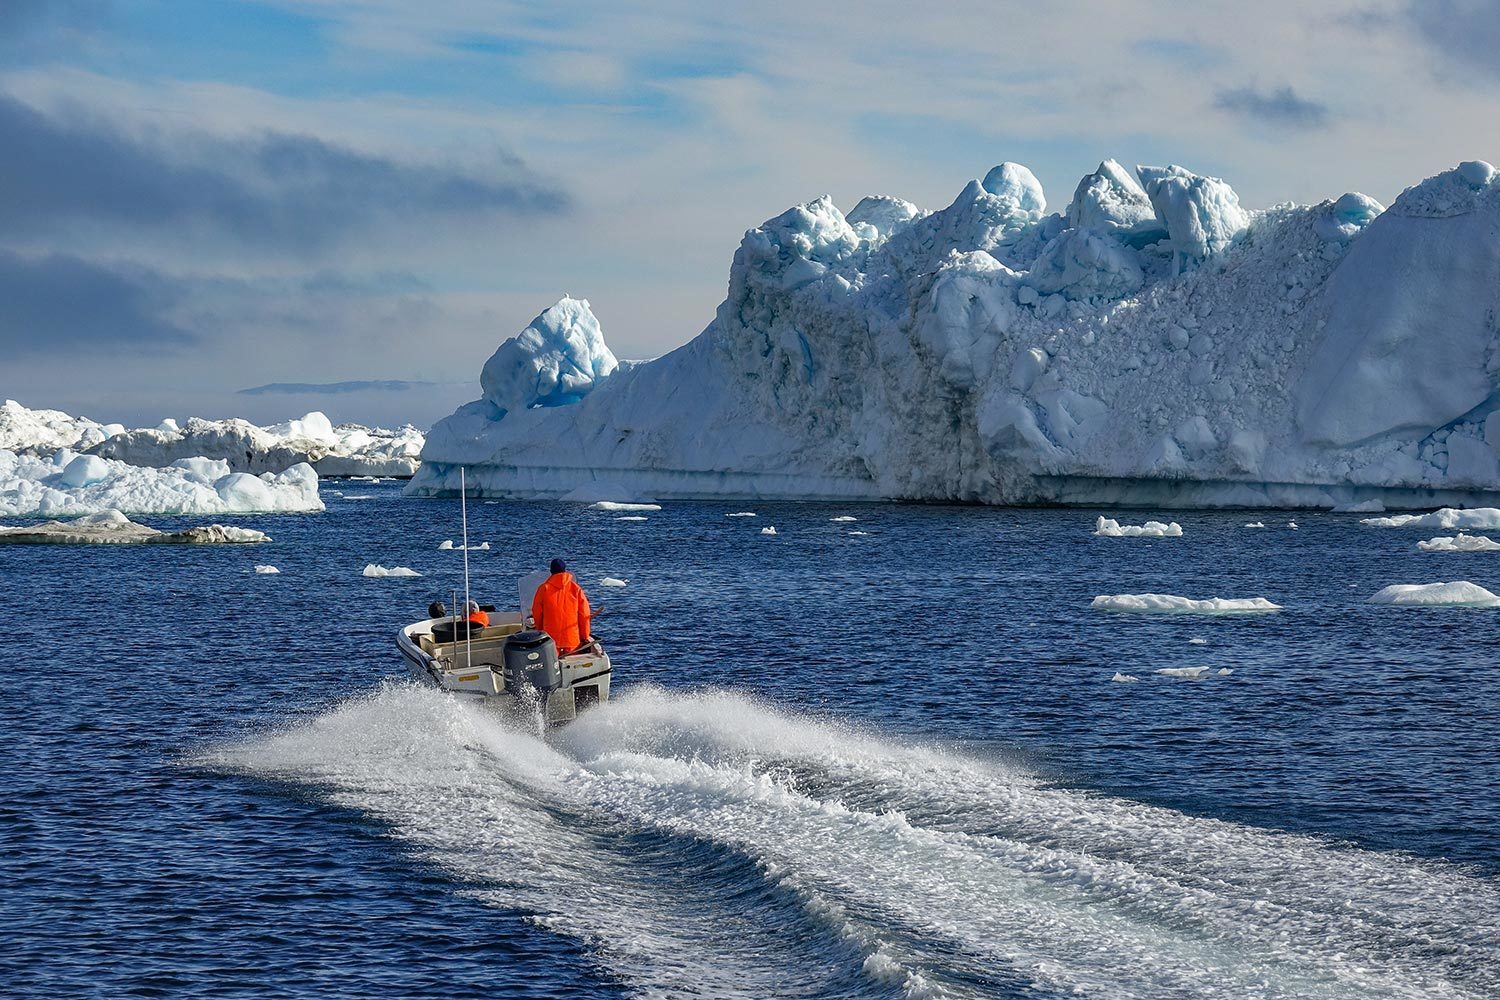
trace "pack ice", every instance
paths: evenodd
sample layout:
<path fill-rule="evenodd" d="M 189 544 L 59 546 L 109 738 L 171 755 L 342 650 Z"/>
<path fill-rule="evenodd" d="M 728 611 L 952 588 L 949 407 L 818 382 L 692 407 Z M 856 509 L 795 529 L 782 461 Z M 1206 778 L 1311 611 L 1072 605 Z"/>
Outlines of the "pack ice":
<path fill-rule="evenodd" d="M 219 514 L 323 511 L 316 472 L 307 464 L 296 465 L 279 474 L 252 475 L 232 472 L 227 462 L 198 458 L 181 459 L 164 468 L 145 468 L 61 449 L 47 459 L 0 449 L 0 517 L 69 517 L 113 511 L 125 514 Z"/>
<path fill-rule="evenodd" d="M 300 463 L 309 463 L 323 476 L 410 476 L 415 471 L 425 435 L 410 425 L 394 430 L 350 424 L 334 425 L 325 414 L 315 411 L 297 419 L 262 427 L 241 419 L 209 420 L 192 416 L 182 426 L 174 419 L 165 419 L 157 427 L 128 430 L 121 424 L 102 424 L 54 410 L 32 410 L 11 399 L 0 405 L 0 449 L 46 457 L 61 447 L 139 466 L 162 467 L 181 459 L 202 457 L 227 462 L 231 471 L 257 474 L 282 471 Z"/>
<path fill-rule="evenodd" d="M 1328 506 L 1374 500 L 1395 507 L 1470 503 L 1477 492 L 1500 489 L 1500 331 L 1500 188 L 1489 165 L 1472 161 L 1408 188 L 1389 209 L 1355 192 L 1312 205 L 1246 210 L 1227 182 L 1176 166 L 1128 168 L 1108 160 L 1081 181 L 1064 211 L 1049 214 L 1041 186 L 1023 165 L 1003 163 L 935 213 L 890 196 L 865 198 L 845 214 L 827 196 L 798 206 L 746 232 L 730 266 L 728 295 L 705 330 L 685 346 L 652 362 L 615 364 L 586 301 L 564 298 L 501 347 L 483 368 L 482 396 L 430 431 L 412 493 L 452 493 L 462 463 L 473 486 L 495 497 L 554 497 L 599 480 L 651 497 L 858 498 L 1204 506 Z"/>

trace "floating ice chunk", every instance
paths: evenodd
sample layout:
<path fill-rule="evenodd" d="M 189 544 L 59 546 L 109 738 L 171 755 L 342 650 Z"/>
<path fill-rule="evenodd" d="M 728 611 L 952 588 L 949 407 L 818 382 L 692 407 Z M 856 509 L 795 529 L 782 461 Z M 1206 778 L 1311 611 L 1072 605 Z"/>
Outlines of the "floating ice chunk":
<path fill-rule="evenodd" d="M 341 498 L 350 501 L 360 501 L 374 499 L 376 496 L 369 494 L 346 494 Z"/>
<path fill-rule="evenodd" d="M 1421 551 L 1432 552 L 1471 552 L 1500 550 L 1500 545 L 1491 538 L 1460 533 L 1455 536 L 1441 536 L 1418 542 L 1417 546 Z"/>
<path fill-rule="evenodd" d="M 622 512 L 633 511 L 662 511 L 661 505 L 653 503 L 646 503 L 603 501 L 590 503 L 588 508 L 604 511 L 618 511 Z"/>
<path fill-rule="evenodd" d="M 259 575 L 279 575 L 281 571 L 276 566 L 267 564 L 258 564 L 254 566 L 254 572 Z"/>
<path fill-rule="evenodd" d="M 645 522 L 649 519 L 645 516 L 639 515 L 628 515 L 614 518 L 615 521 L 624 522 Z"/>
<path fill-rule="evenodd" d="M 773 526 L 768 526 L 760 529 L 760 535 L 777 535 L 777 529 Z"/>
<path fill-rule="evenodd" d="M 1361 502 L 1336 505 L 1330 510 L 1334 513 L 1383 513 L 1386 509 L 1383 503 L 1375 498 Z"/>
<path fill-rule="evenodd" d="M 1210 643 L 1207 639 L 1200 637 L 1195 637 L 1188 640 L 1188 644 L 1195 645 L 1207 645 Z"/>
<path fill-rule="evenodd" d="M 1392 585 L 1384 588 L 1368 599 L 1368 603 L 1389 605 L 1443 607 L 1477 607 L 1488 608 L 1500 606 L 1500 597 L 1477 585 L 1467 581 L 1413 585 Z"/>
<path fill-rule="evenodd" d="M 1190 667 L 1162 668 L 1153 671 L 1161 675 L 1172 677 L 1191 679 L 1198 679 L 1208 672 L 1209 667 L 1205 666 Z"/>
<path fill-rule="evenodd" d="M 1119 672 L 1115 672 L 1111 680 L 1117 683 L 1135 683 L 1139 682 L 1139 678 L 1135 676 Z"/>
<path fill-rule="evenodd" d="M 1264 523 L 1259 521 L 1246 523 L 1243 527 L 1247 529 L 1263 529 L 1266 527 Z"/>
<path fill-rule="evenodd" d="M 848 532 L 848 535 L 853 536 L 868 536 L 868 532 L 860 530 L 852 530 Z"/>
<path fill-rule="evenodd" d="M 1231 668 L 1221 668 L 1214 673 L 1219 676 L 1228 676 L 1233 674 L 1234 670 Z"/>
<path fill-rule="evenodd" d="M 757 517 L 758 515 L 753 512 L 737 512 L 733 513 L 729 513 L 725 515 L 726 517 L 737 518 Z"/>
<path fill-rule="evenodd" d="M 450 539 L 442 541 L 438 546 L 438 551 L 446 551 L 455 550 L 454 542 Z"/>
<path fill-rule="evenodd" d="M 213 524 L 169 532 L 164 532 L 133 522 L 121 511 L 111 509 L 64 522 L 56 521 L 13 527 L 0 526 L 0 544 L 251 544 L 271 541 L 270 537 L 259 530 Z"/>
<path fill-rule="evenodd" d="M 1465 509 L 1443 508 L 1427 514 L 1401 514 L 1384 517 L 1362 519 L 1360 523 L 1378 527 L 1393 527 L 1486 530 L 1500 530 L 1500 508 L 1483 508 Z"/>
<path fill-rule="evenodd" d="M 1264 598 L 1232 599 L 1213 598 L 1198 600 L 1172 595 L 1147 593 L 1141 594 L 1102 595 L 1094 598 L 1090 607 L 1102 610 L 1112 611 L 1169 614 L 1204 614 L 1217 615 L 1274 612 L 1282 608 Z"/>
<path fill-rule="evenodd" d="M 1158 521 L 1148 521 L 1143 525 L 1122 525 L 1117 521 L 1100 515 L 1097 520 L 1094 535 L 1102 537 L 1181 537 L 1184 533 L 1178 522 L 1163 523 Z"/>
<path fill-rule="evenodd" d="M 459 545 L 455 545 L 452 540 L 446 540 L 437 547 L 439 551 L 465 551 L 465 546 Z M 470 544 L 467 548 L 468 551 L 488 551 L 490 548 L 490 543 L 486 541 L 476 545 Z"/>
<path fill-rule="evenodd" d="M 605 576 L 599 580 L 599 584 L 604 587 L 611 588 L 623 588 L 628 585 L 628 581 L 623 579 L 609 576 Z"/>
<path fill-rule="evenodd" d="M 1298 524 L 1294 521 L 1287 521 L 1286 527 L 1292 530 L 1298 530 Z"/>
<path fill-rule="evenodd" d="M 482 368 L 481 383 L 485 399 L 505 412 L 577 403 L 620 366 L 606 344 L 598 322 L 586 301 L 565 297 L 538 315 L 523 332 L 504 342 Z"/>
<path fill-rule="evenodd" d="M 859 518 L 852 516 L 845 515 L 843 516 L 838 516 L 830 518 L 830 521 L 836 523 L 843 523 L 856 522 Z"/>
<path fill-rule="evenodd" d="M 422 574 L 408 567 L 399 566 L 387 567 L 371 563 L 365 566 L 362 575 L 366 577 L 375 578 L 400 577 L 421 577 Z"/>

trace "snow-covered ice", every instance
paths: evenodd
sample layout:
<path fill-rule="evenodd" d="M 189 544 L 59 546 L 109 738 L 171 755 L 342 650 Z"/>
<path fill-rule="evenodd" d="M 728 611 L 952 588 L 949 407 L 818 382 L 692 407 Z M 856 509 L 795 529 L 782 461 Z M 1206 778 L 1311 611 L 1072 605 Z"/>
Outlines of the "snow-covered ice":
<path fill-rule="evenodd" d="M 628 581 L 623 579 L 609 576 L 604 576 L 599 581 L 600 586 L 608 588 L 623 588 L 628 585 Z"/>
<path fill-rule="evenodd" d="M 140 467 L 61 449 L 46 459 L 0 449 L 0 516 L 25 517 L 64 517 L 115 510 L 130 514 L 219 514 L 323 511 L 316 472 L 307 464 L 298 464 L 279 474 L 268 473 L 258 476 L 231 472 L 227 462 L 185 458 L 164 469 Z"/>
<path fill-rule="evenodd" d="M 725 515 L 726 517 L 735 518 L 757 517 L 758 515 L 753 512 L 737 512 L 733 513 L 729 513 Z"/>
<path fill-rule="evenodd" d="M 535 345 L 501 345 L 481 381 L 485 395 L 431 429 L 412 493 L 454 492 L 461 463 L 475 489 L 493 497 L 557 497 L 596 479 L 659 498 L 898 499 L 1199 506 L 1459 505 L 1500 486 L 1500 431 L 1492 372 L 1500 310 L 1500 185 L 1486 165 L 1467 164 L 1414 185 L 1385 210 L 1366 196 L 1343 191 L 1316 205 L 1247 210 L 1227 182 L 1176 166 L 1128 168 L 1108 160 L 1082 180 L 1065 210 L 1050 214 L 1033 174 L 1007 163 L 966 184 L 948 206 L 926 213 L 896 198 L 864 199 L 847 217 L 826 196 L 798 205 L 746 233 L 729 268 L 728 296 L 698 338 L 657 360 L 610 368 L 596 322 L 580 300 L 565 300 L 533 323 Z"/>
<path fill-rule="evenodd" d="M 1500 550 L 1500 544 L 1488 537 L 1460 533 L 1455 536 L 1441 536 L 1418 542 L 1417 546 L 1419 550 L 1427 552 L 1475 552 Z"/>
<path fill-rule="evenodd" d="M 1443 508 L 1426 514 L 1400 514 L 1384 517 L 1362 519 L 1360 523 L 1378 527 L 1489 530 L 1500 530 L 1500 508 L 1487 507 L 1470 509 Z"/>
<path fill-rule="evenodd" d="M 1134 683 L 1139 682 L 1139 677 L 1119 672 L 1115 672 L 1111 680 L 1117 683 Z"/>
<path fill-rule="evenodd" d="M 658 504 L 629 502 L 599 501 L 589 504 L 589 508 L 604 511 L 659 511 L 663 508 Z"/>
<path fill-rule="evenodd" d="M 1234 670 L 1231 668 L 1221 668 L 1214 672 L 1219 676 L 1228 676 L 1233 674 Z"/>
<path fill-rule="evenodd" d="M 276 566 L 268 564 L 256 564 L 254 567 L 254 572 L 259 575 L 279 575 L 281 571 Z"/>
<path fill-rule="evenodd" d="M 645 522 L 649 520 L 647 516 L 640 515 L 615 516 L 614 520 L 620 522 Z"/>
<path fill-rule="evenodd" d="M 1264 523 L 1259 521 L 1247 523 L 1242 527 L 1248 529 L 1263 529 L 1266 527 Z"/>
<path fill-rule="evenodd" d="M 27 408 L 16 401 L 7 399 L 0 406 L 0 449 L 26 454 L 49 455 L 61 448 L 82 452 L 102 442 L 113 434 L 125 432 L 121 424 L 102 424 L 84 417 L 75 417 L 57 410 Z"/>
<path fill-rule="evenodd" d="M 777 535 L 777 529 L 773 526 L 768 526 L 760 529 L 760 535 Z"/>
<path fill-rule="evenodd" d="M 1286 527 L 1292 530 L 1298 530 L 1298 524 L 1294 521 L 1289 521 L 1286 523 Z"/>
<path fill-rule="evenodd" d="M 846 533 L 851 536 L 868 536 L 870 533 L 862 530 L 851 530 Z"/>
<path fill-rule="evenodd" d="M 460 545 L 455 545 L 452 539 L 448 539 L 439 544 L 437 548 L 440 551 L 464 551 L 466 546 Z M 478 544 L 471 544 L 466 548 L 470 551 L 486 551 L 490 550 L 490 543 L 486 541 Z"/>
<path fill-rule="evenodd" d="M 838 523 L 844 523 L 857 522 L 859 518 L 852 516 L 844 515 L 842 516 L 836 516 L 829 519 L 831 522 Z"/>
<path fill-rule="evenodd" d="M 1188 644 L 1195 645 L 1207 645 L 1210 643 L 1207 639 L 1200 637 L 1194 637 L 1187 640 Z"/>
<path fill-rule="evenodd" d="M 1172 677 L 1190 679 L 1199 679 L 1208 672 L 1209 666 L 1196 666 L 1193 667 L 1161 668 L 1154 671 L 1156 674 Z"/>
<path fill-rule="evenodd" d="M 400 577 L 421 577 L 422 574 L 408 567 L 399 566 L 389 567 L 371 563 L 366 565 L 363 570 L 362 575 L 366 577 L 375 578 Z"/>
<path fill-rule="evenodd" d="M 84 515 L 68 521 L 55 521 L 19 526 L 0 526 L 0 544 L 240 544 L 270 542 L 270 537 L 260 530 L 214 524 L 167 532 L 133 522 L 121 510 L 109 509 L 98 513 Z"/>
<path fill-rule="evenodd" d="M 1183 536 L 1183 530 L 1178 522 L 1165 523 L 1157 521 L 1148 521 L 1141 525 L 1122 525 L 1116 520 L 1098 516 L 1094 535 L 1102 537 L 1149 537 L 1158 538 Z"/>
<path fill-rule="evenodd" d="M 1094 598 L 1090 607 L 1109 611 L 1176 614 L 1205 614 L 1214 615 L 1256 613 L 1280 611 L 1281 607 L 1264 598 L 1226 599 L 1219 598 L 1195 599 L 1172 595 L 1147 593 L 1137 594 L 1102 595 Z"/>
<path fill-rule="evenodd" d="M 1369 598 L 1367 603 L 1406 606 L 1449 607 L 1470 607 L 1485 608 L 1500 607 L 1500 597 L 1480 586 L 1466 580 L 1443 583 L 1396 585 L 1387 586 Z"/>

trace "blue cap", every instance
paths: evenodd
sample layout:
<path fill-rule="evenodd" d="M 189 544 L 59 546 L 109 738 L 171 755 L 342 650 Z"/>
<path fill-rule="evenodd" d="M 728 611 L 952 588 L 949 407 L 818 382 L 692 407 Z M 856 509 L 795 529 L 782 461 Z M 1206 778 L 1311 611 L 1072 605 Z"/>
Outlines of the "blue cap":
<path fill-rule="evenodd" d="M 567 569 L 566 563 L 560 558 L 555 558 L 551 561 L 549 569 L 552 574 L 564 573 Z"/>

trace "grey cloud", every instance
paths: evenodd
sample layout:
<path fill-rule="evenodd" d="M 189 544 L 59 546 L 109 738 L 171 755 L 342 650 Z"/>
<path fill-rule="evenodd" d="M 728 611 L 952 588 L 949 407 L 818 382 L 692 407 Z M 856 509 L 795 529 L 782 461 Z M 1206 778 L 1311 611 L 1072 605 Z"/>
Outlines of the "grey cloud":
<path fill-rule="evenodd" d="M 361 380 L 326 383 L 272 383 L 238 390 L 238 395 L 310 395 L 317 394 L 334 395 L 363 392 L 405 392 L 430 389 L 441 384 L 430 381 L 389 380 Z"/>
<path fill-rule="evenodd" d="M 0 134 L 7 137 L 5 156 L 0 156 L 0 229 L 12 234 L 47 236 L 62 221 L 153 230 L 169 235 L 184 228 L 205 231 L 234 244 L 292 252 L 321 249 L 348 240 L 383 222 L 413 223 L 499 215 L 524 216 L 562 212 L 569 206 L 565 192 L 533 176 L 512 157 L 502 156 L 485 177 L 438 165 L 408 164 L 338 146 L 312 136 L 270 133 L 248 139 L 228 139 L 200 133 L 171 146 L 122 132 L 92 116 L 77 111 L 57 117 L 0 94 Z"/>
<path fill-rule="evenodd" d="M 151 272 L 138 269 L 112 269 L 65 254 L 31 258 L 0 249 L 0 352 L 11 358 L 32 357 L 78 350 L 103 351 L 113 354 L 168 351 L 192 346 L 198 339 L 162 316 L 179 298 L 172 285 Z"/>
<path fill-rule="evenodd" d="M 1214 102 L 1214 107 L 1225 112 L 1262 123 L 1295 128 L 1313 128 L 1326 124 L 1330 117 L 1327 105 L 1298 96 L 1289 85 L 1273 91 L 1262 91 L 1249 87 L 1219 91 Z"/>
<path fill-rule="evenodd" d="M 1444 58 L 1456 60 L 1491 77 L 1500 78 L 1500 3 L 1495 0 L 1417 0 L 1408 8 L 1408 17 L 1422 38 Z"/>

